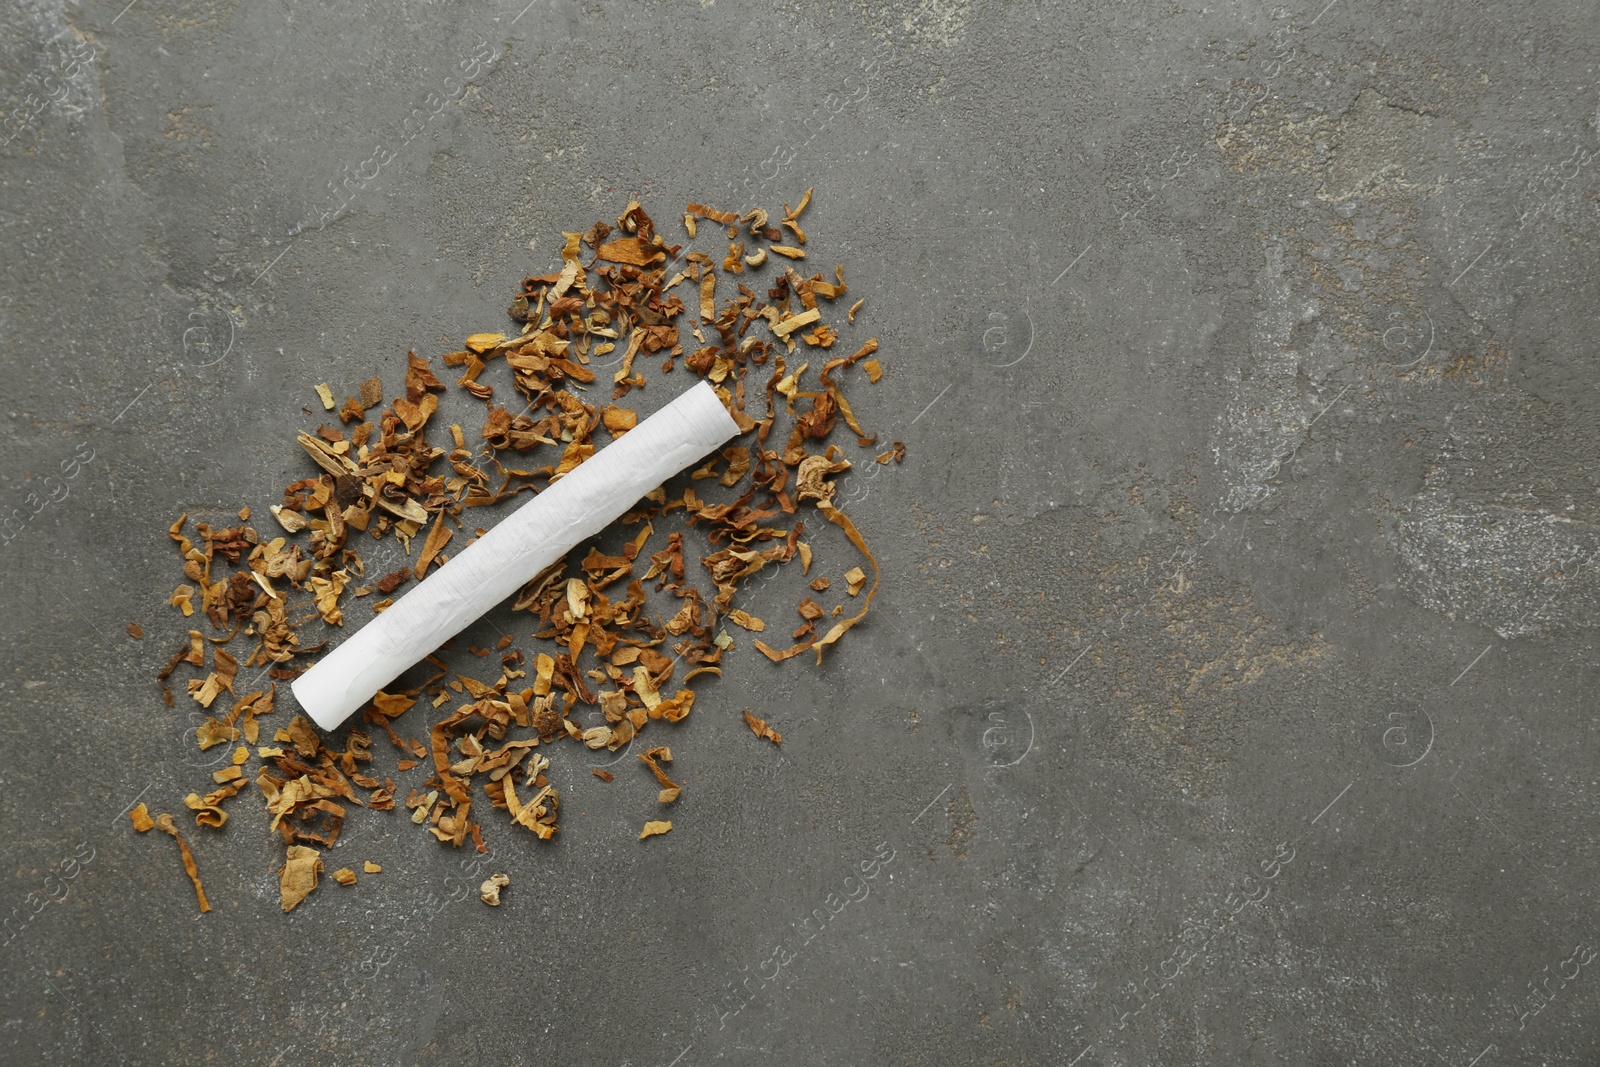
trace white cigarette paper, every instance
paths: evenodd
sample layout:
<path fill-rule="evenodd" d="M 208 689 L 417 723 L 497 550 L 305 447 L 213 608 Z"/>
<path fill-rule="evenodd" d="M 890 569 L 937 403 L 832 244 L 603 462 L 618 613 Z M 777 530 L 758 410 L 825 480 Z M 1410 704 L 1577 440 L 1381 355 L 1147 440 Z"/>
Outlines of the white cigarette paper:
<path fill-rule="evenodd" d="M 322 729 L 333 730 L 381 689 L 583 541 L 603 530 L 654 488 L 735 436 L 740 430 L 712 388 L 704 380 L 556 481 L 454 557 L 291 683 L 299 704 Z"/>

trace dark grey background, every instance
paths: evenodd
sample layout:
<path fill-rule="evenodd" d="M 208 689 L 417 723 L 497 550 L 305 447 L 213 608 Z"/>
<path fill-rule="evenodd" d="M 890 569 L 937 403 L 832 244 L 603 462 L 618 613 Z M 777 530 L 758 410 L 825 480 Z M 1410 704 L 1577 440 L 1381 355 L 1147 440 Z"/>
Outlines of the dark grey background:
<path fill-rule="evenodd" d="M 8 0 L 0 24 L 7 134 L 2 160 L 0 482 L 13 536 L 0 549 L 4 957 L 0 1049 L 4 1063 L 446 1064 L 1591 1064 L 1599 1062 L 1595 835 L 1596 374 L 1597 38 L 1592 5 L 1573 3 L 891 3 L 363 3 Z M 672 235 L 684 200 L 775 209 L 810 186 L 810 246 L 868 301 L 851 339 L 880 336 L 885 380 L 851 392 L 866 425 L 909 445 L 904 466 L 848 474 L 842 498 L 885 565 L 877 609 L 820 668 L 741 652 L 671 739 L 685 793 L 666 839 L 634 841 L 656 787 L 629 756 L 606 787 L 574 748 L 558 752 L 563 832 L 546 846 L 489 818 L 492 861 L 475 867 L 396 815 L 354 812 L 328 867 L 379 860 L 386 871 L 279 913 L 280 852 L 250 792 L 224 832 L 190 832 L 215 910 L 200 918 L 169 839 L 134 835 L 122 813 L 139 799 L 169 812 L 210 779 L 151 679 L 184 627 L 165 602 L 178 570 L 165 527 L 179 512 L 217 523 L 309 469 L 292 440 L 324 379 L 341 398 L 374 372 L 397 384 L 406 348 L 436 357 L 473 330 L 502 328 L 510 287 L 557 260 L 561 232 L 613 217 L 636 195 Z M 883 843 L 894 855 L 875 880 L 769 981 L 771 953 Z M 383 146 L 397 154 L 335 217 L 320 218 L 334 184 Z M 424 124 L 405 119 L 482 47 L 472 85 Z M 750 591 L 751 610 L 784 619 L 801 586 L 788 576 Z M 736 720 L 755 706 L 786 736 L 775 751 Z M 474 899 L 489 868 L 513 877 L 498 911 Z M 821 535 L 818 554 L 842 571 L 849 547 Z"/>

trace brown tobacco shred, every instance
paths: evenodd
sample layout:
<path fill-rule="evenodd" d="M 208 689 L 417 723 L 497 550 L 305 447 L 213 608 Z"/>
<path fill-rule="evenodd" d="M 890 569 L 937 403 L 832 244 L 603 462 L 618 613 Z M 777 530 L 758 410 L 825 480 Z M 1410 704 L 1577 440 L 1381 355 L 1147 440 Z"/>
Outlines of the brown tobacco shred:
<path fill-rule="evenodd" d="M 411 579 L 412 575 L 410 566 L 404 566 L 379 580 L 374 586 L 380 594 L 387 595 L 394 592 L 398 587 Z"/>
<path fill-rule="evenodd" d="M 126 627 L 126 631 L 134 640 L 142 639 L 144 633 L 142 628 L 136 621 L 130 621 Z"/>
<path fill-rule="evenodd" d="M 760 640 L 755 640 L 754 645 L 773 662 L 780 662 L 791 658 L 811 648 L 816 643 L 809 640 L 796 644 L 785 650 L 779 651 L 773 649 Z"/>
<path fill-rule="evenodd" d="M 170 706 L 173 691 L 188 694 L 203 709 L 192 738 L 201 750 L 227 744 L 210 782 L 184 800 L 200 826 L 221 829 L 244 790 L 260 797 L 266 827 L 286 848 L 280 886 L 283 910 L 296 908 L 317 886 L 324 851 L 333 847 L 356 810 L 396 811 L 443 844 L 488 852 L 486 837 L 507 822 L 545 842 L 559 833 L 560 791 L 551 745 L 623 753 L 643 733 L 650 745 L 642 757 L 658 782 L 658 802 L 677 802 L 668 746 L 650 743 L 709 704 L 718 678 L 747 635 L 766 633 L 777 604 L 748 581 L 796 562 L 814 592 L 830 585 L 811 565 L 837 573 L 821 543 L 804 539 L 812 508 L 843 532 L 872 569 L 846 572 L 851 596 L 865 593 L 855 615 L 805 597 L 801 625 L 781 651 L 752 636 L 759 652 L 780 663 L 812 648 L 820 656 L 865 616 L 882 576 L 863 536 L 836 506 L 837 486 L 851 469 L 834 431 L 852 434 L 862 449 L 877 442 L 846 394 L 859 380 L 882 376 L 876 337 L 857 343 L 851 328 L 864 302 L 847 294 L 842 267 L 806 275 L 808 253 L 825 254 L 799 222 L 813 195 L 781 213 L 686 204 L 685 233 L 705 229 L 705 246 L 685 248 L 667 240 L 636 201 L 612 222 L 566 234 L 547 273 L 525 276 L 511 295 L 510 330 L 466 333 L 459 347 L 435 358 L 406 353 L 403 388 L 388 401 L 378 376 L 340 383 L 341 407 L 326 382 L 316 388 L 323 405 L 295 437 L 301 469 L 282 487 L 282 499 L 220 512 L 216 526 L 182 514 L 166 531 L 177 555 L 166 634 L 175 652 L 157 677 Z M 376 695 L 356 722 L 324 736 L 303 716 L 273 720 L 276 683 L 296 678 L 328 644 L 336 626 L 352 631 L 469 544 L 503 515 L 630 431 L 642 414 L 624 398 L 657 372 L 710 382 L 724 400 L 743 435 L 684 474 L 653 490 L 599 539 L 529 581 L 493 625 L 499 640 L 477 633 L 452 643 Z M 747 712 L 746 724 L 779 744 L 779 734 Z M 875 456 L 878 463 L 900 462 L 903 443 Z M 648 824 L 642 837 L 670 831 L 670 822 Z M 333 873 L 342 884 L 358 875 L 347 867 Z M 380 734 L 396 752 L 371 750 Z M 482 411 L 468 420 L 457 401 Z"/>
<path fill-rule="evenodd" d="M 829 501 L 818 501 L 818 507 L 830 521 L 841 527 L 858 550 L 866 556 L 873 569 L 873 583 L 857 614 L 834 625 L 816 645 L 817 663 L 821 664 L 823 648 L 836 643 L 840 637 L 865 617 L 881 581 L 881 573 L 878 563 L 855 526 L 848 517 L 834 508 Z"/>
<path fill-rule="evenodd" d="M 636 757 L 649 767 L 662 788 L 658 795 L 658 802 L 663 803 L 671 803 L 676 801 L 681 794 L 681 786 L 671 780 L 660 765 L 664 763 L 670 763 L 672 759 L 670 749 L 665 746 L 658 746 Z"/>
<path fill-rule="evenodd" d="M 738 215 L 734 213 L 716 210 L 700 204 L 689 202 L 686 208 L 686 213 L 691 216 L 698 216 L 724 225 L 733 224 L 738 220 Z"/>
<path fill-rule="evenodd" d="M 190 848 L 177 829 L 171 815 L 165 813 L 156 817 L 153 825 L 174 838 L 180 849 L 183 864 L 186 872 L 193 883 L 201 913 L 209 912 L 211 908 L 206 898 L 196 864 Z M 140 820 L 135 819 L 135 826 L 138 827 Z M 141 803 L 140 810 L 145 807 Z"/>
<path fill-rule="evenodd" d="M 757 737 L 768 739 L 776 745 L 781 744 L 782 739 L 780 733 L 769 726 L 766 721 L 754 715 L 748 710 L 744 710 L 743 716 L 746 723 Z"/>

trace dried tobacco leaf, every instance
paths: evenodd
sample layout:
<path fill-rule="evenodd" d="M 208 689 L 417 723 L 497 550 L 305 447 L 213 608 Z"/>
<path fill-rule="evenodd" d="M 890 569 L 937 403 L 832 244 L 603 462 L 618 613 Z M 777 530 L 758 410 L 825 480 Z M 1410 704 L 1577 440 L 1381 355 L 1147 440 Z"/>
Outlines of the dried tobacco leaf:
<path fill-rule="evenodd" d="M 280 870 L 280 901 L 283 912 L 290 911 L 305 899 L 317 886 L 318 875 L 325 869 L 317 849 L 291 844 L 287 849 L 285 865 Z"/>
<path fill-rule="evenodd" d="M 765 622 L 759 618 L 751 615 L 741 609 L 734 609 L 726 615 L 730 622 L 753 632 L 761 632 L 765 630 L 766 626 Z"/>
<path fill-rule="evenodd" d="M 658 795 L 658 803 L 674 803 L 681 794 L 681 786 L 670 779 L 660 764 L 671 762 L 672 758 L 670 750 L 667 746 L 658 746 L 637 757 L 648 766 L 662 787 Z"/>
<path fill-rule="evenodd" d="M 482 883 L 480 887 L 480 899 L 485 903 L 492 906 L 497 906 L 501 903 L 500 898 L 500 891 L 510 883 L 509 875 L 498 873 L 493 875 Z"/>
<path fill-rule="evenodd" d="M 141 802 L 128 813 L 136 832 L 143 833 L 151 829 L 156 825 L 149 815 L 146 803 Z"/>
<path fill-rule="evenodd" d="M 757 737 L 766 738 L 775 744 L 781 744 L 781 735 L 769 726 L 766 721 L 752 714 L 749 710 L 744 710 L 743 716 L 746 723 Z"/>
<path fill-rule="evenodd" d="M 358 878 L 357 874 L 349 868 L 341 868 L 333 873 L 332 877 L 335 881 L 344 886 L 351 886 L 357 884 Z"/>
<path fill-rule="evenodd" d="M 814 308 L 798 314 L 786 316 L 771 326 L 772 332 L 780 338 L 787 338 L 797 330 L 816 322 L 822 317 L 819 309 Z"/>
<path fill-rule="evenodd" d="M 348 574 L 344 571 L 337 571 L 326 577 L 312 576 L 309 580 L 317 609 L 324 621 L 330 625 L 341 626 L 343 621 L 342 610 L 337 599 L 343 592 L 348 581 Z"/>
<path fill-rule="evenodd" d="M 646 267 L 665 261 L 667 253 L 662 247 L 648 243 L 637 237 L 629 237 L 607 242 L 598 249 L 598 258 L 605 260 L 641 267 Z"/>
<path fill-rule="evenodd" d="M 831 503 L 825 500 L 818 502 L 817 506 L 829 520 L 840 526 L 860 552 L 866 556 L 873 569 L 873 583 L 857 614 L 834 625 L 816 645 L 818 663 L 820 664 L 823 649 L 837 642 L 842 635 L 865 617 L 881 581 L 881 571 L 875 558 L 851 520 L 833 507 Z M 860 568 L 854 568 L 858 573 Z"/>
<path fill-rule="evenodd" d="M 853 567 L 844 573 L 849 595 L 853 597 L 859 594 L 865 583 L 865 573 L 858 567 Z"/>
<path fill-rule="evenodd" d="M 809 640 L 794 645 L 782 651 L 776 651 L 758 639 L 753 643 L 761 652 L 774 662 L 781 662 L 791 658 L 813 647 L 815 641 Z"/>
<path fill-rule="evenodd" d="M 445 513 L 441 510 L 427 537 L 421 553 L 414 568 L 415 577 L 420 581 L 424 576 L 428 568 L 455 533 L 445 525 Z"/>
<path fill-rule="evenodd" d="M 376 710 L 389 719 L 398 718 L 417 703 L 415 697 L 402 693 L 392 694 L 380 691 L 374 695 L 372 702 Z"/>
<path fill-rule="evenodd" d="M 182 861 L 186 872 L 193 883 L 201 913 L 209 912 L 211 908 L 206 898 L 192 851 L 177 829 L 171 815 L 163 813 L 154 819 L 154 826 L 173 837 L 180 849 Z M 139 825 L 139 820 L 135 819 L 135 827 Z"/>
<path fill-rule="evenodd" d="M 672 822 L 668 820 L 654 820 L 645 823 L 639 836 L 639 840 L 667 833 L 672 829 Z"/>
<path fill-rule="evenodd" d="M 792 222 L 798 219 L 799 215 L 807 208 L 813 195 L 814 187 L 809 187 L 802 196 L 797 206 L 791 209 L 786 203 L 783 218 L 783 222 Z"/>
<path fill-rule="evenodd" d="M 216 803 L 211 802 L 195 793 L 189 793 L 185 799 L 185 805 L 196 813 L 195 818 L 198 825 L 220 829 L 226 822 L 229 816 Z"/>
<path fill-rule="evenodd" d="M 723 225 L 729 225 L 737 222 L 738 217 L 737 213 L 716 210 L 700 204 L 689 202 L 685 210 L 688 215 L 701 217 Z"/>

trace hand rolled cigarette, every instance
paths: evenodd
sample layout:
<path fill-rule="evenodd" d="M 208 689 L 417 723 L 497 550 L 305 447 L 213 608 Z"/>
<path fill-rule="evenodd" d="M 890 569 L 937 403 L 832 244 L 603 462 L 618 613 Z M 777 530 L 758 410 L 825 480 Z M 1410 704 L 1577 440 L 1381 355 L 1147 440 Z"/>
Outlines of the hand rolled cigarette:
<path fill-rule="evenodd" d="M 321 728 L 332 731 L 386 685 L 575 547 L 620 517 L 645 494 L 735 436 L 740 430 L 710 385 L 702 381 L 556 481 L 454 557 L 292 682 L 291 688 L 300 705 Z"/>

